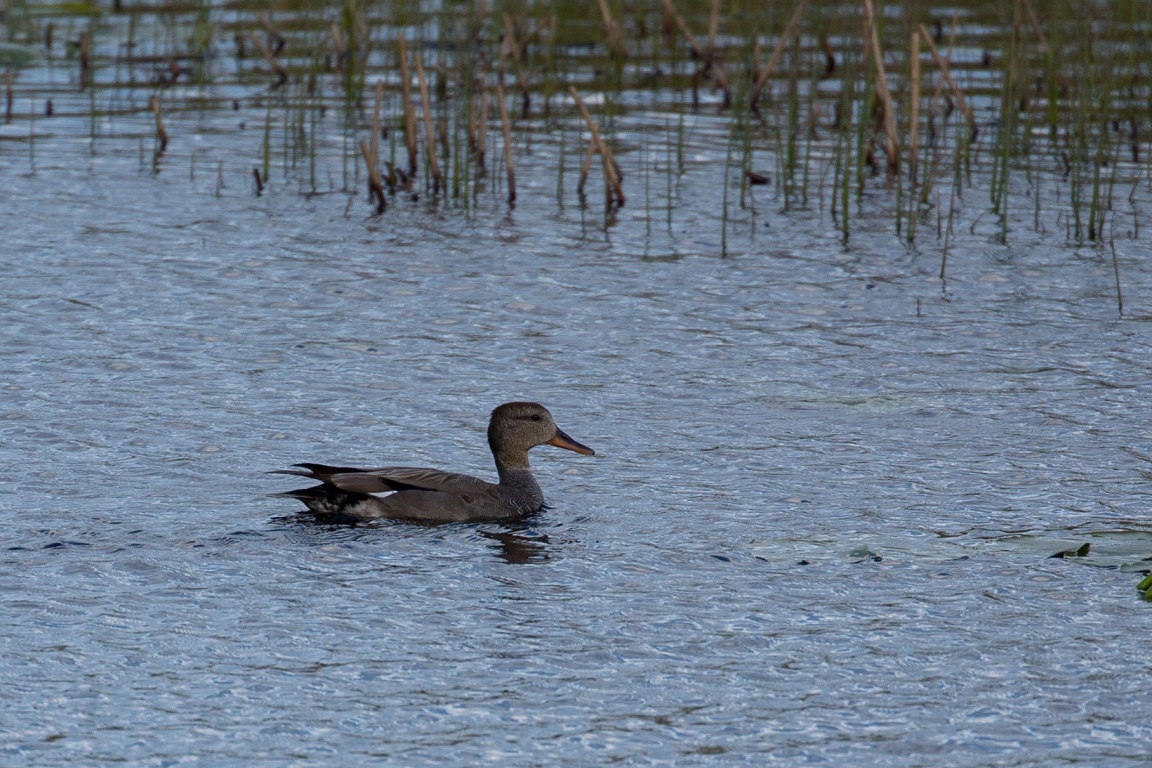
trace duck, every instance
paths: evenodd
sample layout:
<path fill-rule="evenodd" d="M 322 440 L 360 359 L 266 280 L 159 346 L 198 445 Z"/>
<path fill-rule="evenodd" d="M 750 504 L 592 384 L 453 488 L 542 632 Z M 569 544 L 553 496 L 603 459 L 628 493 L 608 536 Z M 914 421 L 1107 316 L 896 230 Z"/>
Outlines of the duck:
<path fill-rule="evenodd" d="M 491 413 L 487 433 L 488 444 L 495 460 L 498 482 L 493 483 L 468 475 L 428 468 L 392 467 L 365 469 L 302 462 L 273 473 L 299 476 L 319 481 L 318 485 L 273 495 L 298 499 L 316 517 L 363 521 L 390 519 L 432 523 L 516 520 L 540 511 L 544 505 L 544 495 L 531 470 L 527 453 L 536 446 L 549 445 L 594 457 L 594 450 L 572 438 L 558 427 L 548 409 L 536 402 L 509 402 L 498 406 Z"/>

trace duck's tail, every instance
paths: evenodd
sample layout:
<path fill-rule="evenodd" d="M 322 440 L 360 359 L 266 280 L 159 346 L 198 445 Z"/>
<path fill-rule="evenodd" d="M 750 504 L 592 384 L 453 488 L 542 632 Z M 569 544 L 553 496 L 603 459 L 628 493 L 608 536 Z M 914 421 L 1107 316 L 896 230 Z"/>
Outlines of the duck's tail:
<path fill-rule="evenodd" d="M 304 503 L 309 512 L 317 516 L 333 520 L 357 520 L 354 516 L 347 514 L 347 510 L 366 498 L 364 494 L 352 493 L 328 484 L 270 494 L 272 497 L 294 498 Z M 279 473 L 304 475 L 306 473 L 287 470 Z"/>
<path fill-rule="evenodd" d="M 287 469 L 270 471 L 269 474 L 283 474 L 299 476 L 326 482 L 334 475 L 345 473 L 357 473 L 365 471 L 357 468 L 341 467 L 312 463 L 299 463 L 291 466 L 301 469 Z"/>

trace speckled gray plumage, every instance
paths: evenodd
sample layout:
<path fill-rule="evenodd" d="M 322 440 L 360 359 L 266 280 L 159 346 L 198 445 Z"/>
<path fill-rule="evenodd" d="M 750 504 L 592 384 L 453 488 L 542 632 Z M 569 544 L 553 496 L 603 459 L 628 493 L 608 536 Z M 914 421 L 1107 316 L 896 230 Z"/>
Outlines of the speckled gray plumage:
<path fill-rule="evenodd" d="M 277 494 L 301 500 L 313 514 L 362 520 L 388 518 L 430 522 L 501 520 L 519 518 L 537 511 L 544 505 L 544 495 L 531 470 L 527 452 L 537 445 L 549 444 L 593 456 L 593 451 L 560 431 L 547 409 L 536 403 L 514 402 L 499 406 L 491 414 L 487 440 L 494 456 L 499 482 L 491 483 L 466 475 L 433 469 L 402 467 L 362 469 L 307 463 L 279 473 L 303 476 L 321 481 L 321 485 Z"/>

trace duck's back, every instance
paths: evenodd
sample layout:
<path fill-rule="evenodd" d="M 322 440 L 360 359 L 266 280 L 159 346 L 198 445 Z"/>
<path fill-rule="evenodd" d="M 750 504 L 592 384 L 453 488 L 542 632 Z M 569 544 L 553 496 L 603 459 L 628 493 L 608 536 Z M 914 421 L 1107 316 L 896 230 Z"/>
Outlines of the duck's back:
<path fill-rule="evenodd" d="M 468 475 L 426 468 L 394 467 L 359 469 L 310 464 L 303 470 L 292 473 L 320 480 L 323 485 L 284 494 L 302 500 L 314 514 L 365 519 L 391 518 L 433 522 L 497 520 L 513 518 L 538 511 L 544 502 L 534 478 L 523 488 L 519 483 L 496 485 Z"/>

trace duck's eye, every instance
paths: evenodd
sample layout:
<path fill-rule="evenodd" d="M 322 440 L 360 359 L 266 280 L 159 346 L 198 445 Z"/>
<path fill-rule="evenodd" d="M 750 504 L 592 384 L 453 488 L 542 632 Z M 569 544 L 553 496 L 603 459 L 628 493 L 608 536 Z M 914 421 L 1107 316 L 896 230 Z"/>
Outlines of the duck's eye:
<path fill-rule="evenodd" d="M 537 422 L 541 420 L 541 416 L 537 414 L 533 414 L 535 415 L 530 416 L 531 420 L 535 421 Z"/>

